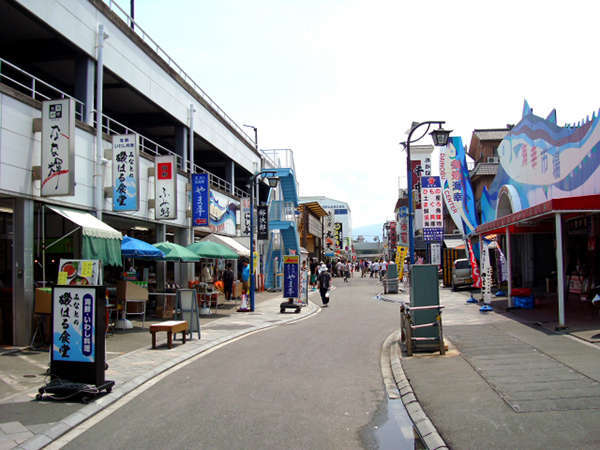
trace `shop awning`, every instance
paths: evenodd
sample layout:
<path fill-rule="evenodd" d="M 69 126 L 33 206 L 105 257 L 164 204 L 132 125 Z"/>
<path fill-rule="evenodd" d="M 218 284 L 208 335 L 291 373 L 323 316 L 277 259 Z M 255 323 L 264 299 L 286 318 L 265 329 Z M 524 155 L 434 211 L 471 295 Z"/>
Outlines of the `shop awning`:
<path fill-rule="evenodd" d="M 579 213 L 600 212 L 600 195 L 590 195 L 588 196 L 583 196 L 552 199 L 534 206 L 524 209 L 483 224 L 479 225 L 476 229 L 474 233 L 479 234 L 502 233 L 508 226 L 512 232 L 518 231 L 518 225 L 526 223 L 532 224 L 549 218 L 553 215 L 559 213 Z M 525 231 L 534 231 L 530 229 Z"/>
<path fill-rule="evenodd" d="M 465 249 L 465 241 L 461 239 L 444 239 L 444 244 L 446 248 L 453 249 Z"/>
<path fill-rule="evenodd" d="M 226 236 L 215 234 L 211 234 L 202 239 L 202 241 L 210 241 L 218 243 L 226 246 L 235 252 L 238 256 L 243 257 L 249 257 L 250 253 L 249 249 L 239 242 L 233 238 Z"/>
<path fill-rule="evenodd" d="M 121 244 L 122 234 L 108 225 L 87 212 L 79 211 L 67 208 L 55 206 L 47 206 L 48 208 L 72 222 L 80 227 L 82 232 L 82 259 L 97 259 L 101 260 L 103 264 L 108 265 L 121 266 Z"/>

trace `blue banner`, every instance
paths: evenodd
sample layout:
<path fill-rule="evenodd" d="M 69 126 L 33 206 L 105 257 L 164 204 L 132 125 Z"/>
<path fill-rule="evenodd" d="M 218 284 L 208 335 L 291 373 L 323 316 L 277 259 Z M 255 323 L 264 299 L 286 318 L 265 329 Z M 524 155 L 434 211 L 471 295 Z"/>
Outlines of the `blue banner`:
<path fill-rule="evenodd" d="M 192 174 L 192 207 L 193 211 L 192 226 L 209 226 L 209 197 L 208 174 L 204 173 L 202 174 Z"/>
<path fill-rule="evenodd" d="M 460 162 L 461 168 L 461 180 L 463 197 L 462 198 L 462 206 L 464 214 L 463 221 L 463 226 L 465 234 L 470 234 L 478 225 L 478 221 L 477 219 L 475 201 L 466 160 L 466 155 L 462 140 L 460 137 L 451 137 L 452 141 L 456 149 L 456 160 Z M 466 217 L 467 221 L 464 220 Z"/>
<path fill-rule="evenodd" d="M 299 256 L 295 255 L 284 255 L 284 283 L 283 296 L 286 298 L 299 298 Z"/>
<path fill-rule="evenodd" d="M 95 362 L 95 311 L 96 289 L 92 287 L 74 286 L 56 286 L 53 291 L 53 353 L 52 357 L 54 361 L 85 362 Z"/>

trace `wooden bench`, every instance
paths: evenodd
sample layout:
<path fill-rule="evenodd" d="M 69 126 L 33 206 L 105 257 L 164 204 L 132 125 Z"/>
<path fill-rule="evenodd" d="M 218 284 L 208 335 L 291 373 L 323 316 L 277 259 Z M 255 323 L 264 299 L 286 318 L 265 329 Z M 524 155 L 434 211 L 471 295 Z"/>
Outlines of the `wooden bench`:
<path fill-rule="evenodd" d="M 159 323 L 151 324 L 149 330 L 152 335 L 152 348 L 155 349 L 156 347 L 156 333 L 162 331 L 167 331 L 167 344 L 169 349 L 173 348 L 172 347 L 173 341 L 173 334 L 181 332 L 183 337 L 182 341 L 184 345 L 186 341 L 186 332 L 188 328 L 188 324 L 187 321 L 164 321 Z"/>

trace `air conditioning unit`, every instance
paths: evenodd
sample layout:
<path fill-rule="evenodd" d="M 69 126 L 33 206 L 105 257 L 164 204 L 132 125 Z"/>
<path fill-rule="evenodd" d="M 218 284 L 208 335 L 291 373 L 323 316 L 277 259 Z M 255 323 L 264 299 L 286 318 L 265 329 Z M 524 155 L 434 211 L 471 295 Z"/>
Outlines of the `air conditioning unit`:
<path fill-rule="evenodd" d="M 490 163 L 499 163 L 499 161 L 498 157 L 494 156 L 492 157 L 487 157 L 487 162 Z"/>

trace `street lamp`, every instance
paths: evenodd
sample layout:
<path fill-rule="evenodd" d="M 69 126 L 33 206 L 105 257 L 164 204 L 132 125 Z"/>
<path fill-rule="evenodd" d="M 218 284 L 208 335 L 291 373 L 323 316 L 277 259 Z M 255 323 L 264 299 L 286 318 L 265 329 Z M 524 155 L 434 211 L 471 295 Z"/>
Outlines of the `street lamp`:
<path fill-rule="evenodd" d="M 432 125 L 438 124 L 438 129 L 433 130 L 430 134 L 431 135 L 436 146 L 443 146 L 447 145 L 448 139 L 451 131 L 445 130 L 441 127 L 446 121 L 427 121 L 418 123 L 413 122 L 406 141 L 401 143 L 406 148 L 407 154 L 407 183 L 409 210 L 408 218 L 409 226 L 409 247 L 410 265 L 414 264 L 414 235 L 413 230 L 414 210 L 412 194 L 412 189 L 413 185 L 412 178 L 412 173 L 410 149 L 410 144 L 418 141 L 424 137 L 429 131 Z M 423 134 L 414 140 L 411 140 L 412 134 L 419 128 L 427 124 L 427 128 Z"/>
<path fill-rule="evenodd" d="M 250 197 L 250 272 L 250 310 L 252 313 L 255 309 L 255 287 L 254 264 L 254 197 L 252 194 Z M 272 170 L 262 170 L 251 176 L 250 185 L 254 185 L 259 176 L 267 177 L 270 188 L 276 188 L 278 181 L 277 172 Z M 257 192 L 257 201 L 258 199 L 258 190 Z"/>

